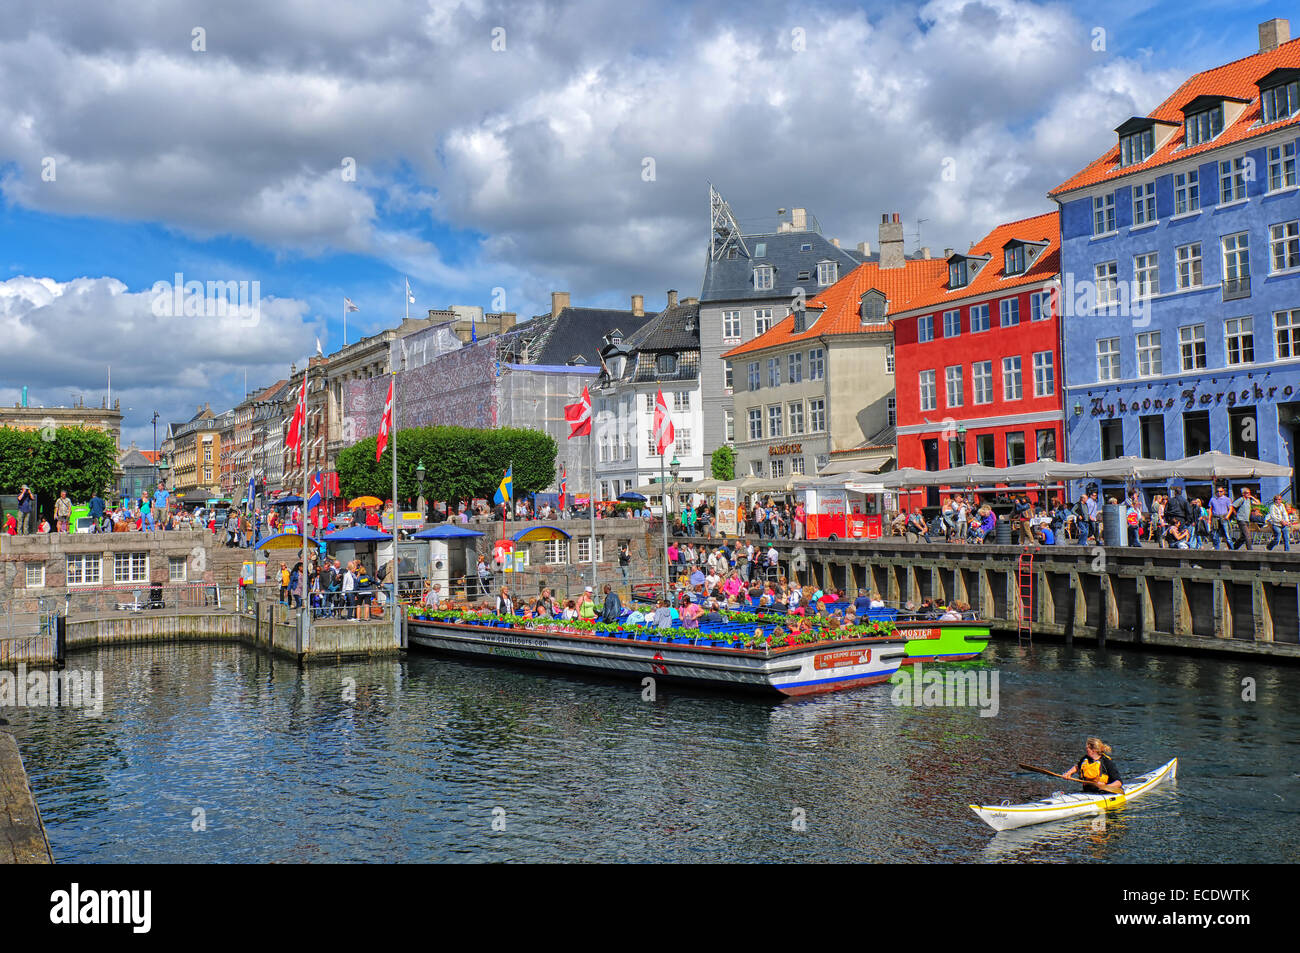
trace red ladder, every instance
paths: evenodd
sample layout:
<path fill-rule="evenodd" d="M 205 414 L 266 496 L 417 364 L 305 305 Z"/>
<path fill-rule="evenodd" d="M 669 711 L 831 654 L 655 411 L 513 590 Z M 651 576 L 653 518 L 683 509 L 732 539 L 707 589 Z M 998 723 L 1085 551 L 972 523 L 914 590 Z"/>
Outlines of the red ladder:
<path fill-rule="evenodd" d="M 1022 551 L 1018 558 L 1017 566 L 1018 584 L 1018 597 L 1016 613 L 1018 641 L 1032 641 L 1034 569 L 1033 570 L 1033 551 Z"/>

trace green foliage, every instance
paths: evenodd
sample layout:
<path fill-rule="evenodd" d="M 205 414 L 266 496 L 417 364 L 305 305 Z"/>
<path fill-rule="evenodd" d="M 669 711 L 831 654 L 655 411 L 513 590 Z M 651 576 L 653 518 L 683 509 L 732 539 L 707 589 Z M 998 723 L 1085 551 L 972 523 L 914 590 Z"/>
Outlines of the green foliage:
<path fill-rule="evenodd" d="M 24 482 L 39 495 L 42 512 L 51 513 L 54 500 L 63 489 L 75 503 L 85 503 L 95 491 L 104 492 L 111 484 L 117 451 L 112 436 L 97 429 L 81 427 L 66 427 L 55 429 L 52 440 L 43 439 L 41 431 L 10 428 L 0 428 L 0 492 L 17 494 Z"/>
<path fill-rule="evenodd" d="M 419 482 L 415 472 L 420 461 L 425 467 L 424 494 L 427 500 L 452 500 L 478 497 L 492 500 L 505 468 L 513 463 L 513 481 L 515 497 L 547 488 L 555 482 L 556 440 L 541 431 L 516 428 L 481 430 L 450 426 L 407 428 L 397 432 L 399 500 L 414 499 L 419 495 Z M 379 461 L 375 460 L 376 438 L 370 437 L 341 452 L 338 457 L 339 491 L 349 498 L 370 494 L 385 500 L 392 495 L 392 448 L 387 448 Z"/>
<path fill-rule="evenodd" d="M 724 444 L 716 449 L 711 456 L 711 474 L 714 479 L 722 481 L 729 481 L 735 479 L 735 457 L 734 450 L 728 445 Z"/>

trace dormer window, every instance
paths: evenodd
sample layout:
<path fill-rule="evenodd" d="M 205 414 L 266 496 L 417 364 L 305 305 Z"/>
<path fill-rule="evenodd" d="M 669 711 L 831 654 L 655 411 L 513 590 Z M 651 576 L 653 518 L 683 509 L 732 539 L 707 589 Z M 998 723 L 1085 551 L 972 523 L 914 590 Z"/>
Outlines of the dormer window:
<path fill-rule="evenodd" d="M 1272 71 L 1258 81 L 1261 101 L 1263 122 L 1266 124 L 1289 118 L 1300 111 L 1300 70 L 1292 68 L 1281 68 Z"/>
<path fill-rule="evenodd" d="M 1007 277 L 1022 274 L 1025 270 L 1026 265 L 1025 256 L 1025 245 L 1017 244 L 1004 249 L 1004 273 Z"/>
<path fill-rule="evenodd" d="M 1122 137 L 1120 141 L 1120 166 L 1127 166 L 1142 163 L 1154 153 L 1154 131 L 1150 126 L 1145 129 Z"/>
<path fill-rule="evenodd" d="M 969 282 L 969 274 L 968 263 L 965 257 L 951 261 L 949 264 L 949 288 L 956 288 L 964 287 Z"/>
<path fill-rule="evenodd" d="M 657 370 L 658 374 L 663 375 L 673 374 L 677 372 L 677 355 L 669 353 L 667 354 L 660 354 L 657 358 Z"/>
<path fill-rule="evenodd" d="M 762 258 L 766 256 L 766 243 L 757 243 L 755 247 L 755 258 Z"/>
<path fill-rule="evenodd" d="M 1224 127 L 1224 120 L 1222 104 L 1188 116 L 1185 120 L 1187 145 L 1192 146 L 1211 141 L 1221 133 Z"/>
<path fill-rule="evenodd" d="M 804 252 L 808 252 L 812 250 L 812 243 L 803 243 L 799 249 Z"/>
<path fill-rule="evenodd" d="M 753 273 L 754 277 L 754 286 L 756 290 L 771 290 L 774 286 L 774 270 L 772 266 L 764 265 L 755 268 Z"/>
<path fill-rule="evenodd" d="M 803 333 L 806 329 L 806 311 L 802 308 L 792 311 L 793 319 L 792 333 L 798 334 Z"/>
<path fill-rule="evenodd" d="M 827 286 L 835 283 L 838 279 L 838 264 L 833 261 L 823 261 L 818 264 L 818 284 L 821 286 Z"/>
<path fill-rule="evenodd" d="M 863 325 L 884 324 L 886 320 L 887 308 L 887 300 L 884 294 L 876 289 L 870 289 L 860 297 L 860 317 Z"/>

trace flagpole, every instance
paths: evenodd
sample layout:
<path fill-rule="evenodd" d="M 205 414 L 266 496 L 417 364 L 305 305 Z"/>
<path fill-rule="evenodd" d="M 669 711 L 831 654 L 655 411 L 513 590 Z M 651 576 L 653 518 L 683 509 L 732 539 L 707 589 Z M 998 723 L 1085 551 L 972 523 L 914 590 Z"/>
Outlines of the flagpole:
<path fill-rule="evenodd" d="M 591 535 L 590 553 L 591 559 L 591 572 L 593 595 L 596 591 L 597 562 L 596 543 L 595 502 L 594 455 L 593 445 L 594 441 L 594 428 L 590 428 L 588 434 L 589 490 L 589 512 Z"/>
<path fill-rule="evenodd" d="M 343 346 L 346 347 L 347 343 L 346 315 L 348 311 L 347 306 L 347 298 L 345 297 L 343 308 Z"/>
<path fill-rule="evenodd" d="M 307 393 L 309 384 L 310 354 L 304 369 L 303 396 L 304 400 L 302 427 L 297 452 L 302 457 L 303 475 L 303 490 L 301 506 L 302 558 L 302 566 L 299 576 L 299 581 L 304 595 L 303 602 L 304 609 L 300 617 L 300 652 L 308 649 L 310 626 L 310 590 L 307 584 L 308 564 L 308 523 L 307 502 L 308 498 L 307 457 L 302 452 L 305 443 L 309 449 L 309 414 L 307 408 Z"/>
<path fill-rule="evenodd" d="M 392 495 L 393 503 L 392 534 L 393 538 L 390 571 L 393 595 L 392 602 L 394 643 L 402 646 L 402 620 L 399 612 L 400 608 L 398 589 L 399 564 L 398 557 L 398 531 L 399 515 L 397 469 L 397 451 L 396 440 L 398 415 L 397 360 L 390 356 L 390 368 L 392 375 L 392 390 L 393 394 L 392 413 L 389 440 L 392 456 Z M 402 360 L 405 365 L 404 343 L 399 339 L 393 344 L 402 348 Z M 409 311 L 409 292 L 407 298 Z"/>
<path fill-rule="evenodd" d="M 663 527 L 664 571 L 664 582 L 665 586 L 663 598 L 669 598 L 668 539 L 668 497 L 665 490 L 666 482 L 664 471 L 664 465 L 666 453 L 660 453 L 661 482 L 661 511 Z"/>

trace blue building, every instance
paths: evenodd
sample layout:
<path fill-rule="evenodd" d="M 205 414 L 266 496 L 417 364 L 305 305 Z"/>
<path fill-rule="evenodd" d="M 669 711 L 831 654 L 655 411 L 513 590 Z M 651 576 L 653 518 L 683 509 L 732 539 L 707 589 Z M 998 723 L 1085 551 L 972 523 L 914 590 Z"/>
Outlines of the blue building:
<path fill-rule="evenodd" d="M 1059 203 L 1062 241 L 1061 293 L 1067 458 L 1078 463 L 1131 455 L 1173 460 L 1211 449 L 1294 466 L 1300 426 L 1300 191 L 1297 180 L 1297 141 L 1300 137 L 1300 41 L 1289 41 L 1289 22 L 1276 19 L 1260 26 L 1260 52 L 1192 77 L 1147 117 L 1132 117 L 1116 128 L 1116 146 L 1049 194 Z M 1233 480 L 1233 488 L 1246 485 L 1296 498 L 1289 480 Z M 1208 487 L 1188 487 L 1189 497 L 1203 494 Z"/>

